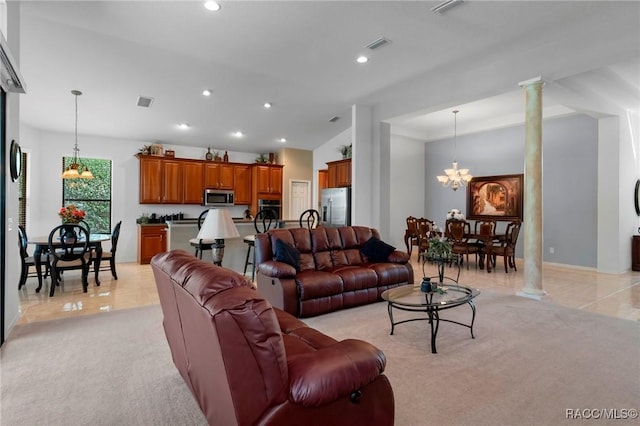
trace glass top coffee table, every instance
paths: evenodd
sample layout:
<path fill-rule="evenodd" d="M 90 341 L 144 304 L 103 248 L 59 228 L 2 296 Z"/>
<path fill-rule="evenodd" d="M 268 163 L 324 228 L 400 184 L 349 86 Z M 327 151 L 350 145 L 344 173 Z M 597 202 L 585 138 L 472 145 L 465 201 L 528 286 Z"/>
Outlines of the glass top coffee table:
<path fill-rule="evenodd" d="M 480 294 L 480 290 L 458 285 L 439 283 L 435 291 L 423 292 L 419 286 L 406 285 L 387 290 L 382 293 L 382 298 L 388 302 L 388 312 L 391 325 L 391 335 L 393 335 L 395 326 L 402 323 L 421 320 L 428 320 L 431 328 L 431 345 L 432 353 L 436 354 L 436 339 L 440 321 L 451 322 L 469 328 L 471 333 L 471 337 L 475 338 L 473 334 L 473 325 L 475 320 L 476 310 L 473 299 Z M 451 320 L 440 318 L 440 311 L 460 306 L 467 304 L 470 305 L 472 312 L 471 324 L 466 324 Z M 394 309 L 405 311 L 426 313 L 428 315 L 394 322 L 393 313 Z"/>

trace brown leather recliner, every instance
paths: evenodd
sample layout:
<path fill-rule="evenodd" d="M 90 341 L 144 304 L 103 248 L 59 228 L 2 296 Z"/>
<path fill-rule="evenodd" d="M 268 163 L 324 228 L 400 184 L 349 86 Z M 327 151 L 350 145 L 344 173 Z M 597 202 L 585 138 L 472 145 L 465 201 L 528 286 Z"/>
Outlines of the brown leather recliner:
<path fill-rule="evenodd" d="M 289 314 L 272 307 L 244 277 L 232 271 L 201 261 L 186 251 L 177 250 L 156 255 L 151 262 L 164 318 L 163 324 L 174 363 L 189 387 L 210 424 L 219 426 L 238 425 L 392 425 L 394 421 L 394 401 L 392 387 L 383 373 L 386 361 L 382 352 L 367 342 L 351 339 L 338 341 L 311 328 Z"/>

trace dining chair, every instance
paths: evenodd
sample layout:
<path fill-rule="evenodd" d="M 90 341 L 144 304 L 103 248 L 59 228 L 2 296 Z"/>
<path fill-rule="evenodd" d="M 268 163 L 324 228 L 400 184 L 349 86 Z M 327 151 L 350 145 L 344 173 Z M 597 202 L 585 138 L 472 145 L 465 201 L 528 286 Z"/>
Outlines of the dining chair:
<path fill-rule="evenodd" d="M 116 270 L 116 253 L 120 230 L 121 225 L 123 221 L 119 221 L 114 228 L 111 235 L 111 249 L 105 253 L 103 250 L 100 260 L 100 266 L 98 270 L 95 270 L 96 278 L 96 283 L 98 280 L 98 271 L 105 271 L 110 270 L 112 275 L 115 280 L 119 279 L 118 278 Z M 94 269 L 98 259 L 94 259 L 93 266 L 94 264 Z"/>
<path fill-rule="evenodd" d="M 80 269 L 82 272 L 82 280 L 83 292 L 87 292 L 89 268 L 92 261 L 91 252 L 89 249 L 89 234 L 85 228 L 79 224 L 63 224 L 54 228 L 50 233 L 48 239 L 48 246 L 51 259 L 51 274 L 50 297 L 54 295 L 55 287 L 60 283 L 62 271 Z"/>
<path fill-rule="evenodd" d="M 267 209 L 262 209 L 254 216 L 254 228 L 257 234 L 264 233 L 273 227 L 280 227 L 277 214 L 274 210 L 266 208 Z M 255 258 L 255 234 L 251 235 L 248 235 L 243 238 L 243 242 L 247 245 L 247 251 L 244 268 L 244 276 L 247 273 L 248 265 L 252 265 L 252 276 L 251 280 L 253 281 L 255 277 L 255 259 L 249 261 L 253 250 L 253 257 Z"/>
<path fill-rule="evenodd" d="M 213 246 L 215 243 L 215 239 L 203 239 L 193 238 L 189 240 L 191 246 L 195 248 L 195 256 L 202 260 L 202 255 L 203 251 L 208 250 L 213 250 Z M 198 218 L 197 225 L 198 231 L 200 230 L 209 210 L 209 209 L 202 211 Z"/>
<path fill-rule="evenodd" d="M 299 219 L 299 224 L 301 228 L 306 226 L 309 230 L 314 229 L 320 225 L 320 215 L 318 211 L 314 209 L 308 209 L 302 213 Z"/>
<path fill-rule="evenodd" d="M 416 219 L 417 235 L 418 257 L 429 250 L 429 239 L 434 235 L 432 235 L 435 230 L 435 222 L 429 219 L 424 218 Z"/>
<path fill-rule="evenodd" d="M 83 218 L 78 224 L 86 229 L 87 232 L 90 236 L 91 232 L 91 229 L 89 224 Z"/>
<path fill-rule="evenodd" d="M 521 226 L 521 221 L 512 221 L 507 226 L 504 238 L 497 244 L 492 247 L 492 252 L 493 264 L 495 267 L 497 255 L 503 257 L 505 273 L 508 273 L 508 269 L 509 267 L 517 271 L 515 260 L 515 250 Z"/>
<path fill-rule="evenodd" d="M 446 222 L 446 233 L 452 245 L 452 253 L 461 255 L 466 257 L 466 263 L 467 271 L 469 268 L 469 254 L 474 254 L 479 252 L 479 246 L 469 243 L 470 225 L 467 221 L 448 219 Z"/>
<path fill-rule="evenodd" d="M 480 265 L 482 265 L 484 261 L 486 241 L 490 239 L 492 243 L 496 234 L 496 221 L 492 219 L 482 219 L 476 221 L 474 225 L 474 233 L 475 240 L 474 244 L 478 247 L 478 251 L 476 254 L 476 265 L 480 260 Z"/>
<path fill-rule="evenodd" d="M 26 231 L 22 225 L 18 225 L 18 235 L 19 249 L 21 260 L 21 271 L 18 289 L 21 289 L 26 283 L 27 278 L 34 277 L 38 277 L 37 272 L 28 270 L 32 267 L 35 267 L 35 258 L 29 255 L 27 248 L 28 244 L 28 239 Z M 45 278 L 50 272 L 48 257 L 48 254 L 41 254 L 41 261 L 46 265 Z"/>
<path fill-rule="evenodd" d="M 419 245 L 419 239 L 417 223 L 417 218 L 413 217 L 414 216 L 410 216 L 406 218 L 406 228 L 404 238 L 405 244 L 407 249 L 407 253 L 411 256 L 412 250 L 414 245 L 417 246 Z"/>

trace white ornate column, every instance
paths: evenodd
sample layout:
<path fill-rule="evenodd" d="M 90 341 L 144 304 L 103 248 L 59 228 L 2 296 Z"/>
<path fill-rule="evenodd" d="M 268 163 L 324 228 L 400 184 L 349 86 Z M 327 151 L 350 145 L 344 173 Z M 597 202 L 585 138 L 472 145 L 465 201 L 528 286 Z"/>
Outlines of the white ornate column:
<path fill-rule="evenodd" d="M 540 76 L 533 79 L 518 83 L 524 89 L 525 99 L 525 142 L 524 157 L 525 163 L 524 172 L 524 212 L 523 221 L 524 237 L 524 288 L 517 294 L 522 296 L 539 299 L 546 294 L 542 287 L 542 261 L 543 257 L 542 234 L 542 122 L 542 89 L 545 83 Z"/>

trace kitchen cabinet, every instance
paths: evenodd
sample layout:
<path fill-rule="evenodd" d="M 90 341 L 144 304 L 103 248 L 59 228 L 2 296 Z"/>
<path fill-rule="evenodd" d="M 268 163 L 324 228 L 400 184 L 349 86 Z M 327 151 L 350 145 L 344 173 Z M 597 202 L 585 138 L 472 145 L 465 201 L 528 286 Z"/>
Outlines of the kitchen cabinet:
<path fill-rule="evenodd" d="M 138 226 L 138 250 L 137 259 L 139 264 L 149 264 L 151 259 L 155 254 L 167 251 L 166 236 L 166 224 L 147 224 Z"/>
<path fill-rule="evenodd" d="M 318 202 L 320 202 L 321 198 L 322 190 L 326 188 L 328 188 L 328 170 L 324 169 L 326 170 L 318 170 Z"/>
<path fill-rule="evenodd" d="M 204 179 L 204 188 L 213 189 L 234 190 L 234 167 L 231 163 L 215 162 L 205 162 Z"/>
<path fill-rule="evenodd" d="M 175 204 L 182 203 L 183 199 L 183 185 L 182 166 L 182 162 L 177 160 L 163 160 L 163 185 L 164 191 L 163 202 L 166 203 Z"/>
<path fill-rule="evenodd" d="M 163 167 L 161 158 L 154 157 L 140 156 L 139 159 L 140 168 L 139 193 L 139 201 L 141 204 L 150 203 L 160 203 L 162 199 L 162 187 L 163 183 L 162 178 L 162 173 Z"/>
<path fill-rule="evenodd" d="M 344 187 L 351 187 L 351 159 L 343 159 L 345 160 L 340 160 L 326 163 L 328 167 L 328 174 L 327 183 L 329 188 Z"/>
<path fill-rule="evenodd" d="M 158 157 L 150 156 L 140 156 L 140 171 L 139 200 L 140 204 L 159 204 L 164 203 L 179 204 L 183 202 L 182 171 L 182 163 L 178 160 L 170 160 Z"/>
<path fill-rule="evenodd" d="M 239 205 L 251 205 L 251 196 L 252 182 L 251 167 L 248 165 L 234 165 L 234 196 L 235 194 L 234 204 Z"/>
<path fill-rule="evenodd" d="M 257 206 L 258 193 L 261 199 L 281 200 L 282 194 L 282 188 L 283 166 L 270 164 L 250 164 L 206 161 L 190 159 L 171 158 L 147 155 L 138 155 L 140 164 L 139 199 L 139 204 L 185 204 L 202 205 L 204 189 L 234 190 L 234 205 L 250 205 Z"/>
<path fill-rule="evenodd" d="M 282 200 L 282 187 L 283 165 L 274 165 L 260 164 L 252 166 L 252 176 L 251 205 L 251 213 L 255 216 L 258 210 L 258 200 L 268 200 L 274 202 L 280 201 L 276 205 L 280 205 Z"/>
<path fill-rule="evenodd" d="M 183 204 L 188 204 L 203 205 L 203 178 L 204 176 L 203 171 L 204 169 L 202 161 L 192 160 L 183 160 L 182 166 L 183 180 Z"/>
<path fill-rule="evenodd" d="M 256 188 L 255 193 L 271 194 L 282 194 L 282 165 L 255 165 L 253 172 L 253 183 Z"/>

